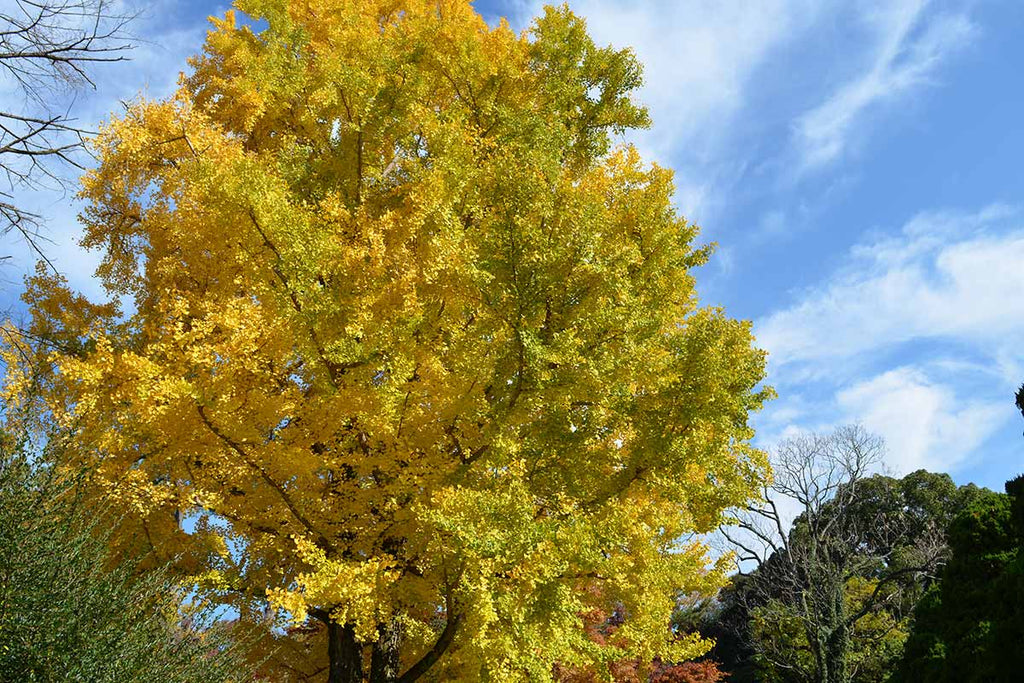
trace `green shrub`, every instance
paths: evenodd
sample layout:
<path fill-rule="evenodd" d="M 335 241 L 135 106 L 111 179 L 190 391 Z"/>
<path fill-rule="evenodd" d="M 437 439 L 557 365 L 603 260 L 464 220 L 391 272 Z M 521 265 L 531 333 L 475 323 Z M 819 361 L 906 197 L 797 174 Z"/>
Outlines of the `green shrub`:
<path fill-rule="evenodd" d="M 229 624 L 215 619 L 211 613 L 188 606 L 186 590 L 163 568 L 143 570 L 138 562 L 112 563 L 99 517 L 76 501 L 73 484 L 58 478 L 48 459 L 30 456 L 23 440 L 0 431 L 0 682 L 165 683 L 222 683 L 251 680 L 243 664 L 242 648 L 233 642 Z"/>

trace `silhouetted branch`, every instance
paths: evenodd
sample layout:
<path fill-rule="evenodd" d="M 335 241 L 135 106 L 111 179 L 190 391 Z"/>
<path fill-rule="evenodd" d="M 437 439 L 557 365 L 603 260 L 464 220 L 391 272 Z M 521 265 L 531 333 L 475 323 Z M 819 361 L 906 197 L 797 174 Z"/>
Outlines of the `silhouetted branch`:
<path fill-rule="evenodd" d="M 77 91 L 83 87 L 95 87 L 91 71 L 96 65 L 124 61 L 132 46 L 127 37 L 127 25 L 135 17 L 115 12 L 111 0 L 13 0 L 0 11 L 0 71 L 13 86 L 0 106 L 0 174 L 6 181 L 7 188 L 0 191 L 0 236 L 16 232 L 38 256 L 48 263 L 41 246 L 41 218 L 15 200 L 15 191 L 48 187 L 65 190 L 69 182 L 61 174 L 60 167 L 84 168 L 78 156 L 90 131 L 79 124 L 71 113 Z"/>

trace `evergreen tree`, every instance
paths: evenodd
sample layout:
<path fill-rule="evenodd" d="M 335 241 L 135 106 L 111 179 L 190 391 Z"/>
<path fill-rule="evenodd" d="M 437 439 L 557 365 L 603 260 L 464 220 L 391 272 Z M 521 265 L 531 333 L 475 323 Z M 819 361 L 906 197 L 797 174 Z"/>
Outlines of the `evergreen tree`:
<path fill-rule="evenodd" d="M 894 681 L 963 682 L 993 683 L 1019 681 L 1024 667 L 1024 494 L 1024 476 L 1006 483 L 1006 494 L 987 492 L 981 495 L 957 517 L 951 526 L 949 537 L 951 557 L 938 583 L 928 591 L 917 607 L 912 632 L 907 642 L 902 663 Z"/>
<path fill-rule="evenodd" d="M 57 478 L 55 469 L 29 453 L 23 438 L 0 431 L 0 683 L 67 682 L 98 683 L 221 683 L 250 680 L 240 663 L 241 648 L 232 643 L 229 623 L 209 621 L 210 614 L 183 604 L 184 590 L 166 570 L 159 568 L 143 571 L 139 563 L 127 562 L 112 565 L 105 539 L 96 517 L 75 497 L 75 487 Z"/>

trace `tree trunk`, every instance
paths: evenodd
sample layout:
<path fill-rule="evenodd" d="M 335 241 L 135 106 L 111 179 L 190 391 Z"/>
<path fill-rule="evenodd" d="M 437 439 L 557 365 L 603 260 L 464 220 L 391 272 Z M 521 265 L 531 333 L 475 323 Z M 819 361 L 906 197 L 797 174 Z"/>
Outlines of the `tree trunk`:
<path fill-rule="evenodd" d="M 402 635 L 402 625 L 397 620 L 393 620 L 382 628 L 378 640 L 373 646 L 370 674 L 370 683 L 394 683 L 398 680 L 400 673 L 400 650 Z"/>
<path fill-rule="evenodd" d="M 820 592 L 813 600 L 813 604 L 809 604 L 806 592 L 801 595 L 801 607 L 804 613 L 814 615 L 813 623 L 805 627 L 805 633 L 815 661 L 815 671 L 813 677 L 814 683 L 849 683 L 849 674 L 847 664 L 850 642 L 849 629 L 845 622 L 846 616 L 844 599 L 843 584 L 833 582 L 833 585 L 819 585 Z"/>
<path fill-rule="evenodd" d="M 344 625 L 329 621 L 327 625 L 328 631 L 328 642 L 329 670 L 328 683 L 363 683 L 362 662 L 362 649 L 355 637 L 353 625 Z"/>
<path fill-rule="evenodd" d="M 848 632 L 845 625 L 841 625 L 834 631 L 830 635 L 826 642 L 824 657 L 827 662 L 827 676 L 824 683 L 848 683 L 847 661 L 846 661 L 849 642 Z"/>
<path fill-rule="evenodd" d="M 824 683 L 848 683 L 847 657 L 849 648 L 849 632 L 846 622 L 844 582 L 836 582 L 832 589 L 831 609 L 829 615 L 831 623 L 825 645 L 824 658 L 827 663 L 827 676 Z"/>
<path fill-rule="evenodd" d="M 820 627 L 816 627 L 813 632 L 808 633 L 808 640 L 811 645 L 815 660 L 816 669 L 814 679 L 814 683 L 827 683 L 829 676 L 829 661 L 826 655 L 826 647 L 827 637 L 822 634 Z"/>

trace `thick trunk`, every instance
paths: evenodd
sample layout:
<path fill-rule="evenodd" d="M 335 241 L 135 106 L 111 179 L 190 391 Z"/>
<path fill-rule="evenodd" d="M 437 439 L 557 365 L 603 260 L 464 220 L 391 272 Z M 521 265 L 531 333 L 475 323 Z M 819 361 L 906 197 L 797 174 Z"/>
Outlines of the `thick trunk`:
<path fill-rule="evenodd" d="M 848 683 L 847 658 L 849 640 L 846 627 L 841 625 L 834 631 L 830 635 L 826 642 L 824 657 L 827 662 L 827 676 L 824 683 Z"/>
<path fill-rule="evenodd" d="M 400 651 L 402 635 L 402 627 L 400 622 L 394 620 L 382 628 L 378 640 L 373 646 L 370 675 L 370 683 L 393 683 L 399 679 Z"/>
<path fill-rule="evenodd" d="M 328 683 L 363 683 L 362 662 L 362 648 L 355 638 L 354 629 L 352 625 L 344 625 L 329 621 L 327 625 L 328 631 L 328 642 L 329 670 Z"/>
<path fill-rule="evenodd" d="M 384 627 L 377 642 L 373 644 L 369 683 L 414 683 L 430 669 L 449 647 L 461 620 L 461 614 L 452 614 L 449 618 L 444 629 L 431 649 L 405 672 L 399 675 L 401 642 L 403 634 L 400 622 L 394 621 Z M 327 683 L 363 683 L 362 647 L 355 637 L 354 628 L 350 625 L 337 624 L 330 619 L 328 611 L 317 609 L 310 612 L 327 624 L 329 666 Z"/>
<path fill-rule="evenodd" d="M 820 592 L 809 600 L 807 593 L 801 594 L 801 608 L 804 614 L 813 615 L 812 623 L 806 627 L 805 632 L 815 660 L 816 670 L 813 677 L 814 683 L 849 683 L 849 674 L 847 665 L 850 643 L 849 629 L 846 624 L 843 584 L 838 582 L 821 582 Z"/>

